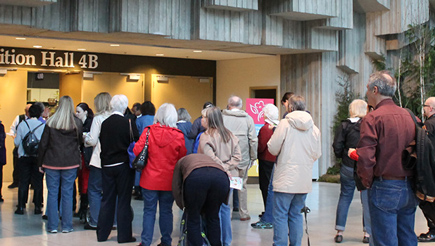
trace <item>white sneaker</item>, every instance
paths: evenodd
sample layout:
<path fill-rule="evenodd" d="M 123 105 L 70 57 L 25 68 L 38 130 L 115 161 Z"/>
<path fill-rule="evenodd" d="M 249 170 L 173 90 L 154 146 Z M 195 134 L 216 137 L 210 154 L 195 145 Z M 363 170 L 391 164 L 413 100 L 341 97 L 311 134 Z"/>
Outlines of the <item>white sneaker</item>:
<path fill-rule="evenodd" d="M 63 232 L 61 233 L 68 233 L 73 231 L 73 229 L 68 229 L 70 230 L 65 229 L 61 231 Z"/>
<path fill-rule="evenodd" d="M 55 228 L 54 230 L 50 230 L 47 232 L 52 233 L 53 233 L 53 234 L 58 232 Z"/>

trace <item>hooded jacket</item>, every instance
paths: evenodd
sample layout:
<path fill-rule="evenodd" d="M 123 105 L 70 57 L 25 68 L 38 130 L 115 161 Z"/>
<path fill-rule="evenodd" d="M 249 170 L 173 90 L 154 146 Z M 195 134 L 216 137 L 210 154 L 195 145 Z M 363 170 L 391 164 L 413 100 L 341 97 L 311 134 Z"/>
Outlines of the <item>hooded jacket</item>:
<path fill-rule="evenodd" d="M 294 111 L 286 115 L 285 119 L 281 120 L 279 124 L 268 143 L 269 152 L 273 155 L 278 155 L 277 161 L 273 177 L 273 187 L 275 192 L 303 194 L 311 192 L 312 186 L 312 168 L 313 164 L 321 155 L 321 137 L 319 129 L 315 126 L 310 114 L 304 111 Z"/>
<path fill-rule="evenodd" d="M 148 143 L 148 157 L 146 166 L 142 171 L 140 181 L 140 186 L 145 189 L 151 190 L 168 191 L 172 191 L 172 181 L 174 168 L 178 160 L 186 155 L 186 151 L 184 137 L 183 133 L 178 129 L 166 126 L 163 126 L 157 123 L 145 128 L 142 133 L 139 140 L 135 145 L 133 151 L 135 155 L 138 155 L 143 149 L 145 145 L 147 132 L 150 128 Z"/>
<path fill-rule="evenodd" d="M 224 125 L 229 130 L 238 138 L 241 152 L 242 158 L 238 166 L 239 169 L 242 169 L 249 165 L 251 161 L 257 160 L 257 150 L 258 140 L 256 132 L 255 125 L 253 120 L 245 111 L 241 110 L 228 110 L 224 109 L 222 113 Z"/>

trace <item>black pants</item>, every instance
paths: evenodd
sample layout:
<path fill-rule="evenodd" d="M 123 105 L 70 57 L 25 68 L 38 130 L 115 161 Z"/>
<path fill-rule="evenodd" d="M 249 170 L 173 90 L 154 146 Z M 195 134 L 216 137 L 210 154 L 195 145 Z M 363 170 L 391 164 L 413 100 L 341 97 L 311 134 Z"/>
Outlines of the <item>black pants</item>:
<path fill-rule="evenodd" d="M 274 162 L 267 161 L 259 159 L 259 184 L 262 195 L 264 207 L 266 210 L 266 204 L 268 192 L 268 189 L 273 168 Z"/>
<path fill-rule="evenodd" d="M 38 169 L 36 157 L 20 157 L 19 160 L 19 167 L 20 179 L 18 193 L 18 207 L 24 208 L 27 201 L 29 190 L 29 185 L 32 184 L 34 189 L 33 201 L 36 207 L 42 207 L 43 197 L 43 174 L 39 172 L 39 167 Z"/>
<path fill-rule="evenodd" d="M 3 176 L 3 166 L 4 165 L 0 164 L 0 198 L 2 198 L 2 190 Z"/>
<path fill-rule="evenodd" d="M 187 214 L 187 237 L 188 245 L 193 246 L 202 246 L 203 242 L 200 223 L 201 211 L 203 214 L 205 219 L 206 229 L 206 235 L 212 246 L 218 246 L 222 245 L 220 240 L 221 234 L 220 228 L 219 211 L 221 204 L 227 199 L 229 191 L 229 179 L 225 172 L 213 167 L 201 167 L 191 172 L 184 182 L 184 199 L 185 211 Z"/>
<path fill-rule="evenodd" d="M 134 170 L 130 168 L 128 162 L 120 165 L 112 167 L 102 167 L 102 187 L 103 193 L 97 227 L 97 237 L 98 241 L 106 241 L 110 234 L 113 225 L 116 205 L 117 205 L 117 220 L 118 242 L 121 243 L 130 241 L 132 237 L 132 222 L 133 216 L 131 208 L 131 198 L 134 179 Z M 118 196 L 118 204 L 116 201 Z"/>
<path fill-rule="evenodd" d="M 428 226 L 431 233 L 435 234 L 435 204 L 430 202 L 425 201 L 421 201 L 419 205 L 427 221 Z"/>
<path fill-rule="evenodd" d="M 18 153 L 18 149 L 16 146 L 13 151 L 13 184 L 19 185 L 20 173 L 19 162 Z"/>

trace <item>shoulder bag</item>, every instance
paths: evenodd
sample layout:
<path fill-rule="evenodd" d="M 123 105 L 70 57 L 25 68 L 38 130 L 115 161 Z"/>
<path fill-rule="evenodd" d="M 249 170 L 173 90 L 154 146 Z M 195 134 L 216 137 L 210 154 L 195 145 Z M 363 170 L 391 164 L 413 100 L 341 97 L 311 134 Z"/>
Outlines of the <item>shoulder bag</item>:
<path fill-rule="evenodd" d="M 150 130 L 148 127 L 146 135 L 146 140 L 145 145 L 143 149 L 140 153 L 134 160 L 132 163 L 132 168 L 133 168 L 140 171 L 144 169 L 147 163 L 148 153 L 148 141 Z"/>

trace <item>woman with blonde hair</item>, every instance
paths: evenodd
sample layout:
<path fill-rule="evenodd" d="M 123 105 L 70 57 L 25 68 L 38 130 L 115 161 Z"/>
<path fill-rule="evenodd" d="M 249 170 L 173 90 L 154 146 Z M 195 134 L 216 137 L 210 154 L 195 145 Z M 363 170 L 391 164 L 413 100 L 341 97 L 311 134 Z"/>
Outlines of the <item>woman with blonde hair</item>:
<path fill-rule="evenodd" d="M 234 176 L 238 176 L 238 172 L 236 168 L 241 159 L 241 151 L 239 146 L 237 137 L 226 128 L 223 123 L 222 114 L 219 108 L 215 107 L 211 107 L 203 110 L 201 124 L 206 130 L 200 137 L 198 152 L 209 156 L 217 163 L 222 166 L 224 170 L 230 177 Z M 231 225 L 231 209 L 229 205 L 225 203 L 221 204 L 219 214 L 220 220 L 221 242 L 223 246 L 231 245 L 232 238 Z M 232 188 L 229 192 L 229 197 L 232 197 Z"/>
<path fill-rule="evenodd" d="M 367 104 L 364 100 L 356 99 L 349 106 L 349 112 L 350 118 L 343 120 L 335 135 L 333 146 L 336 157 L 342 159 L 340 171 L 340 184 L 341 189 L 336 214 L 336 227 L 337 233 L 334 239 L 336 243 L 341 243 L 343 239 L 343 231 L 344 233 L 349 208 L 353 198 L 354 191 L 356 186 L 354 178 L 354 172 L 357 163 L 348 156 L 348 150 L 352 148 L 356 148 L 358 142 L 360 138 L 360 126 L 361 120 L 367 113 Z M 364 233 L 363 242 L 368 244 L 371 231 L 370 220 L 368 204 L 367 191 L 364 189 L 361 193 L 361 198 L 363 205 L 363 217 Z"/>
<path fill-rule="evenodd" d="M 47 200 L 47 209 L 46 213 L 48 217 L 47 230 L 51 233 L 57 233 L 59 221 L 58 208 L 58 200 L 59 186 L 61 186 L 61 194 L 62 220 L 61 226 L 62 232 L 67 233 L 73 231 L 72 222 L 72 210 L 73 206 L 72 201 L 73 184 L 77 174 L 77 169 L 80 165 L 81 159 L 79 147 L 83 141 L 82 130 L 82 123 L 79 119 L 75 117 L 73 100 L 68 96 L 62 96 L 59 101 L 59 105 L 53 116 L 48 119 L 41 138 L 38 150 L 38 165 L 45 170 L 48 193 Z"/>
<path fill-rule="evenodd" d="M 141 173 L 140 184 L 144 203 L 143 224 L 143 228 L 141 236 L 141 246 L 150 246 L 152 242 L 157 208 L 157 204 L 159 204 L 159 223 L 160 231 L 162 236 L 160 246 L 168 246 L 172 245 L 173 216 L 172 209 L 174 198 L 172 194 L 172 184 L 174 168 L 178 160 L 186 155 L 186 151 L 183 132 L 176 128 L 177 117 L 177 112 L 173 104 L 164 103 L 158 109 L 154 118 L 154 124 L 146 127 L 143 131 L 133 150 L 136 156 L 140 153 L 148 139 L 148 157 L 147 164 Z"/>
<path fill-rule="evenodd" d="M 91 230 L 96 230 L 98 222 L 98 218 L 101 204 L 102 194 L 102 184 L 101 161 L 100 157 L 101 147 L 99 140 L 102 122 L 109 117 L 111 112 L 110 107 L 111 95 L 107 92 L 101 92 L 95 97 L 94 102 L 96 113 L 93 119 L 89 133 L 85 137 L 85 146 L 88 147 L 92 146 L 93 150 L 89 165 L 90 172 L 89 175 L 88 185 L 89 217 L 89 221 L 85 223 L 84 229 Z"/>

